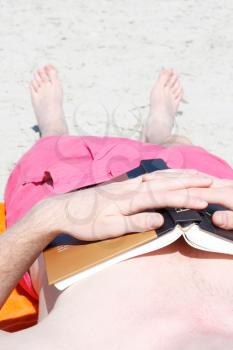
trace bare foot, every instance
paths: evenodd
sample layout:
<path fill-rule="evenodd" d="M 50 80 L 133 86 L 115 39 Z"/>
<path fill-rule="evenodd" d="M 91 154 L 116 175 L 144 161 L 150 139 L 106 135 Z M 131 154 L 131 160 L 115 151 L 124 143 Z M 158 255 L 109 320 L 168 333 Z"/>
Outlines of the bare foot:
<path fill-rule="evenodd" d="M 183 90 L 179 80 L 178 75 L 171 70 L 163 69 L 160 74 L 151 92 L 150 99 L 150 110 L 149 115 L 146 121 L 144 129 L 144 141 L 157 144 L 167 143 L 171 137 L 171 133 L 174 125 L 174 121 L 177 113 L 180 102 L 183 96 Z"/>
<path fill-rule="evenodd" d="M 63 110 L 63 92 L 61 84 L 59 80 L 57 72 L 54 66 L 50 65 L 47 65 L 35 72 L 34 77 L 30 84 L 30 88 L 32 103 L 38 123 L 42 136 L 59 135 L 68 134 L 68 129 L 65 118 Z"/>

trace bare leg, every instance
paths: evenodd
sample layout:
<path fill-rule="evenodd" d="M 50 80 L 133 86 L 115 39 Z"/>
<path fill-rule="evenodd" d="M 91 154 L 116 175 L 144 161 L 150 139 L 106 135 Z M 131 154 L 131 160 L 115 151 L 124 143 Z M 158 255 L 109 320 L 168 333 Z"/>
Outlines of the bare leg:
<path fill-rule="evenodd" d="M 51 65 L 47 65 L 39 70 L 34 74 L 34 79 L 31 81 L 30 88 L 32 103 L 39 127 L 41 132 L 41 136 L 62 135 L 69 133 L 67 124 L 65 118 L 62 104 L 63 102 L 63 92 L 61 84 L 59 80 L 57 72 L 55 68 Z"/>
<path fill-rule="evenodd" d="M 175 135 L 171 135 L 169 139 L 164 143 L 164 146 L 168 146 L 167 147 L 175 145 L 191 145 L 192 143 L 190 139 L 184 136 L 182 136 L 174 134 Z"/>
<path fill-rule="evenodd" d="M 175 119 L 179 106 L 181 100 L 183 96 L 183 89 L 179 80 L 178 75 L 171 70 L 167 70 L 163 69 L 160 74 L 151 92 L 150 97 L 150 110 L 149 115 L 146 121 L 143 132 L 143 140 L 150 143 L 158 144 L 162 144 L 166 146 L 170 146 L 176 144 L 191 144 L 191 142 L 188 138 L 177 135 L 172 135 L 172 131 L 174 124 Z"/>

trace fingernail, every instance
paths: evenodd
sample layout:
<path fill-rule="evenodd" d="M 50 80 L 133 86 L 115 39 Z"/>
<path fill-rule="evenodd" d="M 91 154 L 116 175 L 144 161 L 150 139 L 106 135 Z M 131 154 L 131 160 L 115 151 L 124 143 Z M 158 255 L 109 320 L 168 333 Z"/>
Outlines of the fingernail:
<path fill-rule="evenodd" d="M 162 225 L 163 223 L 163 217 L 159 214 L 154 214 L 154 215 L 150 217 L 150 221 L 151 227 L 158 227 Z"/>
<path fill-rule="evenodd" d="M 212 180 L 212 177 L 211 177 L 207 175 L 208 176 L 201 176 L 201 179 L 206 180 Z"/>
<path fill-rule="evenodd" d="M 200 206 L 204 207 L 204 208 L 208 206 L 208 202 L 204 201 L 206 200 L 201 200 L 200 198 L 199 202 Z"/>
<path fill-rule="evenodd" d="M 215 220 L 216 224 L 220 226 L 224 226 L 225 224 L 225 215 L 223 214 L 219 214 L 215 216 Z"/>

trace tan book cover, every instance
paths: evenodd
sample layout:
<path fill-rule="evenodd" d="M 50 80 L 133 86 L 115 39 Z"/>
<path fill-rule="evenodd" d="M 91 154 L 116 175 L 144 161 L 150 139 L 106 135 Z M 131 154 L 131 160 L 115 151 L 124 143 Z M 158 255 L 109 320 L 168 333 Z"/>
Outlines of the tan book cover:
<path fill-rule="evenodd" d="M 76 275 L 101 263 L 130 250 L 144 244 L 156 239 L 157 237 L 155 230 L 142 233 L 134 233 L 115 238 L 102 241 L 92 242 L 83 242 L 77 241 L 77 243 L 73 240 L 73 244 L 61 244 L 53 246 L 49 246 L 44 252 L 44 257 L 46 265 L 49 284 L 55 284 L 71 276 Z"/>

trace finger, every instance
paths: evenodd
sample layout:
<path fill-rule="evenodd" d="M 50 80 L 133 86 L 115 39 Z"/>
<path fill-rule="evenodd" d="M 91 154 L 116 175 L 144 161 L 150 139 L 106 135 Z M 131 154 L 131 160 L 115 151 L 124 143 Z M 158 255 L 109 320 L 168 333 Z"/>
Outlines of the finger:
<path fill-rule="evenodd" d="M 126 233 L 135 232 L 143 232 L 153 230 L 158 228 L 161 227 L 164 222 L 163 216 L 160 214 L 155 212 L 147 213 L 143 212 L 145 213 L 138 213 L 133 215 L 127 216 L 125 218 L 127 225 L 126 229 Z"/>
<path fill-rule="evenodd" d="M 120 215 L 114 216 L 109 216 L 108 222 L 105 223 L 105 227 L 104 232 L 102 230 L 101 236 L 98 236 L 97 239 L 105 239 L 115 237 L 128 233 L 144 232 L 157 229 L 157 228 L 161 227 L 164 221 L 163 217 L 161 214 L 154 212 L 150 213 L 138 213 L 134 215 L 126 216 Z"/>
<path fill-rule="evenodd" d="M 142 191 L 146 192 L 147 191 L 167 191 L 183 189 L 192 188 L 199 187 L 197 188 L 207 187 L 211 186 L 213 180 L 209 178 L 204 176 L 194 175 L 190 175 L 192 176 L 173 177 L 165 179 L 160 179 L 152 181 L 146 182 L 141 183 Z"/>
<path fill-rule="evenodd" d="M 174 173 L 181 174 L 182 170 L 183 171 L 185 175 L 186 171 L 188 173 L 190 170 L 190 174 L 199 174 L 201 177 L 201 175 L 206 176 L 212 179 L 213 181 L 211 187 L 217 187 L 232 186 L 233 188 L 233 180 L 231 179 L 222 178 L 218 178 L 214 176 L 200 171 L 190 169 L 180 169 L 180 173 L 177 169 L 169 169 L 165 171 L 167 171 L 172 172 L 170 171 L 174 171 Z M 151 175 L 149 174 L 144 174 L 147 175 Z M 159 172 L 161 171 L 156 171 Z"/>
<path fill-rule="evenodd" d="M 212 175 L 208 174 L 207 174 L 203 172 L 198 171 L 199 174 L 202 175 L 207 176 L 211 178 L 212 178 L 213 182 L 211 187 L 218 187 L 233 186 L 233 180 L 231 179 L 222 178 L 218 178 Z"/>
<path fill-rule="evenodd" d="M 158 176 L 158 178 L 154 177 L 154 179 L 147 182 L 145 181 L 141 183 L 142 179 L 138 178 L 137 179 L 127 180 L 121 183 L 113 183 L 108 185 L 96 187 L 96 191 L 103 197 L 107 199 L 121 201 L 130 200 L 136 196 L 141 195 L 144 193 L 151 194 L 164 191 L 165 192 L 185 189 L 198 187 L 199 188 L 208 187 L 212 184 L 212 179 L 205 176 L 191 175 L 192 176 L 172 177 L 162 177 Z"/>
<path fill-rule="evenodd" d="M 213 182 L 211 186 L 212 187 L 228 187 L 226 186 L 231 187 L 229 186 L 233 187 L 233 181 L 228 179 L 224 179 L 214 178 L 213 176 Z"/>
<path fill-rule="evenodd" d="M 203 209 L 208 205 L 208 202 L 202 199 L 200 199 L 196 196 L 191 196 L 189 192 L 189 188 L 184 190 L 170 191 L 156 191 L 158 192 L 149 191 L 145 193 L 140 193 L 132 197 L 131 200 L 121 202 L 119 205 L 121 213 L 125 215 L 128 215 L 147 210 L 148 209 L 163 208 L 167 207 L 178 208 Z"/>
<path fill-rule="evenodd" d="M 206 201 L 210 204 L 219 204 L 229 209 L 233 210 L 233 188 L 232 186 L 230 187 L 218 187 L 200 188 L 202 189 L 197 188 L 193 188 L 189 189 L 189 192 L 191 196 L 195 196 Z"/>
<path fill-rule="evenodd" d="M 178 179 L 177 180 L 184 178 L 185 179 L 194 179 L 207 180 L 212 182 L 213 181 L 213 177 L 203 173 L 199 173 L 198 171 L 194 170 L 182 170 L 168 169 L 170 170 L 157 171 L 150 173 L 145 174 L 134 179 L 130 179 L 131 183 L 135 182 L 139 183 L 142 182 L 146 182 L 162 180 L 162 181 Z"/>
<path fill-rule="evenodd" d="M 149 173 L 141 175 L 142 181 L 149 181 L 160 176 L 167 177 L 171 177 L 187 175 L 198 175 L 212 178 L 212 177 L 204 173 L 202 173 L 194 169 L 168 169 L 164 170 L 159 170 Z"/>
<path fill-rule="evenodd" d="M 159 179 L 178 176 L 182 176 L 184 174 L 189 174 L 191 175 L 198 174 L 198 171 L 189 169 L 190 170 L 185 170 L 185 172 L 181 169 L 168 169 L 164 170 L 159 170 L 148 173 L 132 178 L 128 178 L 126 174 L 113 179 L 103 184 L 99 185 L 99 187 L 105 187 L 115 186 L 113 185 L 119 186 L 122 188 L 129 185 L 134 184 L 139 184 L 143 182 L 147 182 L 156 179 L 156 181 L 159 177 Z"/>
<path fill-rule="evenodd" d="M 217 211 L 213 214 L 212 219 L 213 223 L 221 228 L 228 230 L 232 230 L 233 228 L 233 212 L 231 211 Z"/>

